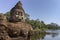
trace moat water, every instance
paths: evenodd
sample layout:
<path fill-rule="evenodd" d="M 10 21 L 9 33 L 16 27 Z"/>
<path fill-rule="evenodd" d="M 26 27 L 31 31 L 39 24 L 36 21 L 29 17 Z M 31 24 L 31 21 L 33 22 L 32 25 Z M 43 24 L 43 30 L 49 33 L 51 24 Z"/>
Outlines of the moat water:
<path fill-rule="evenodd" d="M 60 40 L 60 30 L 49 30 L 43 33 L 38 33 L 40 34 L 36 33 L 33 37 L 32 35 L 32 40 Z"/>

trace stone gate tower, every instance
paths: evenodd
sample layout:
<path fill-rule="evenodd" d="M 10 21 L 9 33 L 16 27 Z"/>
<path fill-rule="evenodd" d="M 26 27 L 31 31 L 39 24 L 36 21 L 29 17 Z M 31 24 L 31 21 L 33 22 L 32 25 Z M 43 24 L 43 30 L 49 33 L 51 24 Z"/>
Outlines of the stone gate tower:
<path fill-rule="evenodd" d="M 15 21 L 16 22 L 23 21 L 24 23 L 25 20 L 24 16 L 25 12 L 23 8 L 22 7 L 22 3 L 20 1 L 11 9 L 10 14 L 10 21 Z"/>

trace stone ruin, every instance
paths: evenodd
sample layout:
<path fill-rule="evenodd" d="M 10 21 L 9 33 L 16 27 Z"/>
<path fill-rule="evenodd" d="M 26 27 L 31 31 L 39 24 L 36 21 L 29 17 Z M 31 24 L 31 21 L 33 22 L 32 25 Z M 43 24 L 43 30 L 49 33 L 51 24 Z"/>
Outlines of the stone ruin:
<path fill-rule="evenodd" d="M 20 1 L 11 9 L 10 14 L 10 21 L 14 20 L 13 21 L 15 22 L 16 20 L 17 22 L 22 21 L 24 22 L 25 20 L 25 16 L 24 18 L 25 12 L 22 6 L 22 3 Z"/>
<path fill-rule="evenodd" d="M 6 17 L 7 16 L 5 16 L 2 14 L 0 14 L 0 40 L 30 40 L 30 37 L 32 34 L 33 29 L 31 25 L 25 22 L 24 15 L 25 12 L 23 8 L 22 9 L 22 5 L 20 1 L 11 9 L 10 13 L 9 20 L 8 22 Z"/>

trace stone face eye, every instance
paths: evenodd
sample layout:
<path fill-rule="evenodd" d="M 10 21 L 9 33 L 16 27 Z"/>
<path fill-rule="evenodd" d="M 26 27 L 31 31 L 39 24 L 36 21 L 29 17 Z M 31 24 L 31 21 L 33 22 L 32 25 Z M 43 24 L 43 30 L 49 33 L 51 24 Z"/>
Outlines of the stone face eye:
<path fill-rule="evenodd" d="M 16 15 L 16 18 L 20 17 L 18 16 L 20 15 Z"/>
<path fill-rule="evenodd" d="M 16 17 L 19 17 L 19 15 L 16 15 Z"/>

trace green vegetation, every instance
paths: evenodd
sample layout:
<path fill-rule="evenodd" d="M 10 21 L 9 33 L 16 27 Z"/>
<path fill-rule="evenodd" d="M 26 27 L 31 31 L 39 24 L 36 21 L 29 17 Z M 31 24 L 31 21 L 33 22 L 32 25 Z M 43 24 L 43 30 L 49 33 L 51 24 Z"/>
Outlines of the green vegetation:
<path fill-rule="evenodd" d="M 45 21 L 40 21 L 39 19 L 33 20 L 35 19 L 30 19 L 29 17 L 30 15 L 26 13 L 25 14 L 25 21 L 30 24 L 31 24 L 33 29 L 36 30 L 40 30 L 38 31 L 43 30 L 53 29 L 52 30 L 60 29 L 60 26 L 55 23 L 47 24 L 47 25 L 43 22 Z M 10 12 L 8 12 L 3 15 L 7 16 L 7 18 L 9 18 Z"/>
<path fill-rule="evenodd" d="M 32 25 L 33 29 L 34 29 L 38 30 L 36 29 L 43 30 L 55 30 L 60 29 L 60 26 L 59 25 L 55 23 L 51 23 L 46 25 L 44 22 L 45 21 L 40 21 L 39 19 L 33 20 L 34 19 L 30 20 L 29 16 L 27 16 L 29 14 L 26 14 L 27 17 L 25 18 L 27 18 L 26 21 L 28 23 Z"/>

